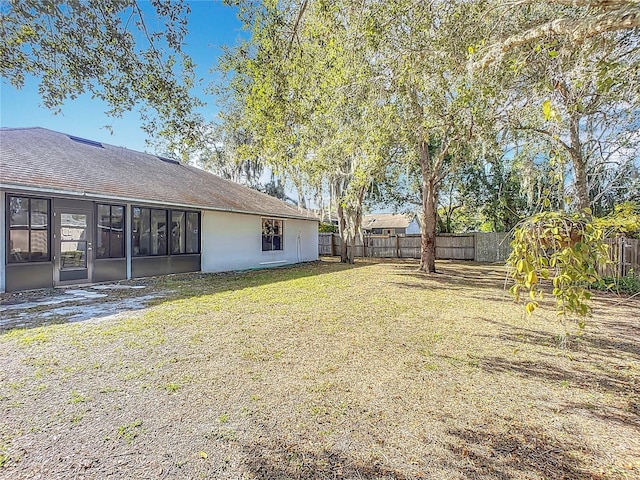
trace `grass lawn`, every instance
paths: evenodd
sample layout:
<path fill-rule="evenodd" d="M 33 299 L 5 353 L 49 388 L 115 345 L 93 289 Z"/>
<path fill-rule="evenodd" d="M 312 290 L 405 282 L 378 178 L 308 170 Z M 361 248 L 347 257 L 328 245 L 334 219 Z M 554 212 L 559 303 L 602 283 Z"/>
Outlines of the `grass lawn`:
<path fill-rule="evenodd" d="M 527 318 L 522 306 L 515 306 L 505 292 L 503 267 L 443 262 L 438 276 L 419 275 L 412 261 L 361 262 L 352 267 L 327 260 L 298 267 L 227 275 L 182 275 L 159 280 L 155 288 L 174 292 L 150 308 L 120 319 L 13 330 L 0 335 L 0 479 L 215 478 L 492 479 L 640 478 L 640 300 L 601 294 L 584 332 L 578 336 L 572 323 L 562 323 L 548 307 Z"/>

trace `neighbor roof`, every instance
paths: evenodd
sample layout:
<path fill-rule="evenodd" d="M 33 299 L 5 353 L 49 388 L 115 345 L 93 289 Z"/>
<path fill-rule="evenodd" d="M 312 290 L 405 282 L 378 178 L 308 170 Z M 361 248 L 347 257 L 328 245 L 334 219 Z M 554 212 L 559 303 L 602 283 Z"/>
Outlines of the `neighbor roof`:
<path fill-rule="evenodd" d="M 382 213 L 377 213 L 379 214 L 363 215 L 362 227 L 365 229 L 381 228 L 385 229 L 398 228 L 407 228 L 412 220 L 411 216 L 404 214 Z"/>
<path fill-rule="evenodd" d="M 314 219 L 313 213 L 285 203 L 275 198 L 191 166 L 153 155 L 80 138 L 47 129 L 37 128 L 0 128 L 0 186 L 5 188 L 36 189 L 46 192 L 95 197 L 106 197 L 131 202 L 143 202 L 282 217 Z"/>

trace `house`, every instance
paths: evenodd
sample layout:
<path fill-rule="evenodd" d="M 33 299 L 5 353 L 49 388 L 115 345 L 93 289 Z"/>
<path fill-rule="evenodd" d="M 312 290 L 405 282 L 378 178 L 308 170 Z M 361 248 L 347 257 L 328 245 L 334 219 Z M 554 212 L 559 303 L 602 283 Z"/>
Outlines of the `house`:
<path fill-rule="evenodd" d="M 177 161 L 85 139 L 41 128 L 12 129 L 3 127 L 0 131 L 0 208 L 6 213 L 0 217 L 0 292 L 107 281 L 183 272 L 217 272 L 276 266 L 318 259 L 318 221 L 313 214 L 264 194 Z"/>
<path fill-rule="evenodd" d="M 416 218 L 408 214 L 380 213 L 363 216 L 362 227 L 364 233 L 374 235 L 399 235 L 416 233 L 420 233 L 420 228 Z"/>

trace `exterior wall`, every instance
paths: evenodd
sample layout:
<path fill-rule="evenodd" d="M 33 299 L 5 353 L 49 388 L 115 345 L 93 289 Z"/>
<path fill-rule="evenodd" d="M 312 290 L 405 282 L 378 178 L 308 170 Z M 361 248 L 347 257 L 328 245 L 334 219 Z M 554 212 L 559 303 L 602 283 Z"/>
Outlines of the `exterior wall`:
<path fill-rule="evenodd" d="M 54 285 L 54 275 L 53 262 L 33 262 L 35 263 L 13 264 L 6 265 L 6 291 L 11 292 L 25 290 L 44 288 L 52 288 Z"/>
<path fill-rule="evenodd" d="M 132 277 L 135 278 L 169 274 L 176 273 L 183 273 L 200 271 L 200 255 L 196 254 L 182 254 L 184 255 L 164 256 L 160 256 L 132 257 Z"/>
<path fill-rule="evenodd" d="M 405 233 L 408 234 L 420 234 L 421 232 L 420 225 L 417 219 L 414 218 L 411 223 L 407 226 Z"/>
<path fill-rule="evenodd" d="M 92 272 L 89 282 L 106 282 L 139 277 L 199 271 L 215 272 L 269 267 L 318 260 L 318 222 L 314 220 L 283 219 L 283 250 L 262 252 L 262 216 L 210 211 L 201 211 L 201 254 L 196 254 L 138 257 L 131 257 L 131 203 L 126 205 L 125 238 L 126 258 L 95 259 L 95 247 L 91 253 Z M 7 242 L 8 231 L 7 218 L 6 191 L 0 191 L 1 206 L 0 233 L 0 292 L 53 287 L 56 283 L 56 265 L 53 259 L 57 248 L 54 237 L 56 226 L 53 213 L 59 206 L 78 205 L 75 199 L 36 193 L 37 198 L 47 198 L 51 200 L 50 224 L 52 233 L 49 248 L 52 253 L 52 261 L 43 262 L 7 264 Z M 123 202 L 113 202 L 106 198 L 98 200 L 88 199 L 81 203 L 94 210 L 96 203 L 123 205 Z M 96 245 L 96 214 L 92 221 L 92 244 Z M 30 191 L 10 192 L 19 195 L 31 196 Z"/>
<path fill-rule="evenodd" d="M 201 218 L 202 272 L 217 272 L 271 267 L 316 260 L 318 259 L 318 222 L 309 220 L 284 219 L 283 229 L 284 235 L 283 250 L 262 252 L 262 218 L 267 218 L 255 215 L 237 214 L 224 212 L 204 211 Z"/>
<path fill-rule="evenodd" d="M 93 267 L 93 282 L 107 282 L 121 280 L 127 278 L 127 271 L 126 258 L 115 258 L 111 259 L 95 259 Z"/>
<path fill-rule="evenodd" d="M 6 265 L 7 251 L 6 247 L 7 229 L 6 221 L 7 217 L 6 208 L 6 196 L 4 191 L 0 189 L 0 293 L 4 293 L 6 290 Z"/>

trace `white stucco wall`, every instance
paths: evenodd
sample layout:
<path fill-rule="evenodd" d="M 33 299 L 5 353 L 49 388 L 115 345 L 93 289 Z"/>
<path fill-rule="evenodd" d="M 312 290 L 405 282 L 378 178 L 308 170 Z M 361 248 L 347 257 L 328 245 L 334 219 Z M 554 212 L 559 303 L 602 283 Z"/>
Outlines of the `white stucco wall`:
<path fill-rule="evenodd" d="M 262 216 L 209 211 L 203 211 L 201 219 L 201 268 L 203 272 L 217 272 L 271 267 L 316 260 L 318 259 L 318 223 L 314 221 L 284 219 L 283 229 L 284 233 L 284 248 L 280 251 L 262 252 Z"/>

